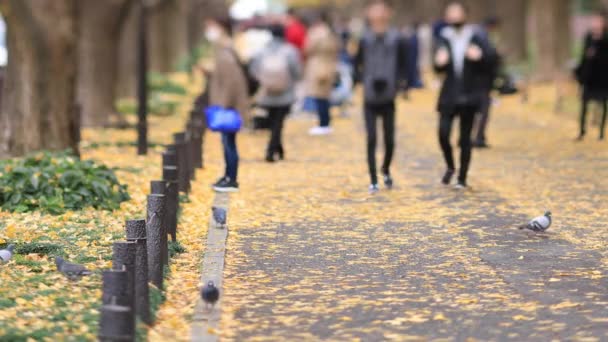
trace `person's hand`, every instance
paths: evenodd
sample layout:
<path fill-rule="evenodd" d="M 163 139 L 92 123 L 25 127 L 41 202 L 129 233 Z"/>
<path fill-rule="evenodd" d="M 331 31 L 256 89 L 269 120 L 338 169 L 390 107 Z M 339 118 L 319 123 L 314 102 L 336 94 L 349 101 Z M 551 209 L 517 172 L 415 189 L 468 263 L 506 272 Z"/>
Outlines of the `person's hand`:
<path fill-rule="evenodd" d="M 593 47 L 589 47 L 586 51 L 585 55 L 586 55 L 587 58 L 591 58 L 595 57 L 596 53 L 596 49 Z"/>
<path fill-rule="evenodd" d="M 437 51 L 435 55 L 435 63 L 436 65 L 441 67 L 447 65 L 449 61 L 450 57 L 448 50 L 444 47 L 440 47 Z"/>
<path fill-rule="evenodd" d="M 483 53 L 480 47 L 476 45 L 472 44 L 473 45 L 470 45 L 466 52 L 466 56 L 468 60 L 474 61 L 478 61 L 482 58 L 483 54 Z"/>

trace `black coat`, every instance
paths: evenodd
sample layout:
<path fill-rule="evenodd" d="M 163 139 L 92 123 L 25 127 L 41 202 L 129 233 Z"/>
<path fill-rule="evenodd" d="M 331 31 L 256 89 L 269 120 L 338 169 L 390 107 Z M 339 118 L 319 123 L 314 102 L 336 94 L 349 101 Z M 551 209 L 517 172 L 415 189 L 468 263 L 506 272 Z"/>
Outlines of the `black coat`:
<path fill-rule="evenodd" d="M 483 98 L 487 96 L 489 79 L 493 79 L 495 72 L 497 60 L 497 55 L 496 50 L 489 41 L 478 32 L 475 32 L 471 40 L 471 45 L 476 45 L 482 49 L 482 58 L 478 61 L 474 61 L 465 59 L 462 76 L 458 77 L 455 72 L 453 62 L 451 58 L 448 64 L 444 66 L 434 65 L 435 72 L 445 74 L 445 75 L 438 102 L 437 108 L 440 112 L 451 111 L 457 106 L 478 107 L 481 105 Z M 439 37 L 437 47 L 437 49 L 443 47 L 447 49 L 452 57 L 452 49 L 450 41 L 443 37 Z"/>
<path fill-rule="evenodd" d="M 576 75 L 577 79 L 584 89 L 584 93 L 589 97 L 608 97 L 608 32 L 600 40 L 594 40 L 590 34 L 586 35 L 582 58 L 576 70 Z"/>

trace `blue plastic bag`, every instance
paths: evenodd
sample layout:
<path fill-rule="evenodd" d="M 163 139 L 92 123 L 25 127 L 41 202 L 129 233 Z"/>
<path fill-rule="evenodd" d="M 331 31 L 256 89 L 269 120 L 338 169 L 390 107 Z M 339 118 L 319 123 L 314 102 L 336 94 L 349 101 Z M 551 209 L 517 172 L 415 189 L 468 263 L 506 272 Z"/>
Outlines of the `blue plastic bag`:
<path fill-rule="evenodd" d="M 236 133 L 241 129 L 242 125 L 242 119 L 240 115 L 236 110 L 232 109 L 228 109 L 217 106 L 208 106 L 205 110 L 207 125 L 209 129 L 215 132 L 230 133 Z"/>

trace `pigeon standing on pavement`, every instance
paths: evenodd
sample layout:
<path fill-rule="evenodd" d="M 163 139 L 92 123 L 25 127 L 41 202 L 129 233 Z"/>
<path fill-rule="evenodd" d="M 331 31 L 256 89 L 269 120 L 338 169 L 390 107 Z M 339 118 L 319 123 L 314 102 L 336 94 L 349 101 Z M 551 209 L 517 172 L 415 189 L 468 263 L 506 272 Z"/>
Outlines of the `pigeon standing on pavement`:
<path fill-rule="evenodd" d="M 540 216 L 533 219 L 526 224 L 519 227 L 520 230 L 526 229 L 534 232 L 539 233 L 544 232 L 551 226 L 552 222 L 551 212 L 547 211 L 543 216 Z"/>
<path fill-rule="evenodd" d="M 81 277 L 86 275 L 90 275 L 91 271 L 87 270 L 84 265 L 70 263 L 66 262 L 62 257 L 55 257 L 55 261 L 58 271 L 64 274 L 68 279 L 72 280 L 76 280 Z"/>
<path fill-rule="evenodd" d="M 221 228 L 225 228 L 227 219 L 227 214 L 226 209 L 217 207 L 212 207 L 212 212 L 214 220 L 219 227 Z"/>
<path fill-rule="evenodd" d="M 5 249 L 0 250 L 0 261 L 4 262 L 8 262 L 12 257 L 14 248 L 15 247 L 14 244 L 11 244 Z"/>
<path fill-rule="evenodd" d="M 207 285 L 202 288 L 201 292 L 201 296 L 203 300 L 206 304 L 207 305 L 212 304 L 212 308 L 218 300 L 220 295 L 218 289 L 215 285 L 213 281 L 209 281 Z"/>

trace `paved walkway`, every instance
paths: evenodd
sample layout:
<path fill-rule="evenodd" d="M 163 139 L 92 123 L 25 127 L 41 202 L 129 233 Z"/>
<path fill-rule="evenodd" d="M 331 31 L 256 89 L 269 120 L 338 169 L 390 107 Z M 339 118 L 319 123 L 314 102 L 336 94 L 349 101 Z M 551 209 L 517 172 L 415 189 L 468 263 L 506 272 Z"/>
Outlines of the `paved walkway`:
<path fill-rule="evenodd" d="M 608 340 L 608 281 L 606 277 L 608 226 L 608 142 L 572 143 L 576 129 L 574 120 L 545 112 L 541 97 L 527 106 L 519 106 L 516 97 L 503 101 L 492 119 L 491 142 L 494 148 L 474 153 L 470 183 L 473 189 L 462 193 L 437 185 L 443 169 L 435 134 L 436 116 L 432 111 L 433 94 L 417 92 L 412 101 L 399 104 L 398 145 L 394 169 L 397 189 L 374 196 L 367 195 L 364 133 L 360 115 L 336 120 L 336 133 L 330 137 L 310 138 L 305 131 L 313 123 L 297 119 L 287 122 L 286 139 L 287 161 L 273 166 L 261 162 L 266 135 L 241 135 L 242 158 L 241 193 L 232 197 L 220 332 L 223 340 L 417 340 L 433 338 L 528 341 L 558 339 Z M 541 213 L 550 208 L 554 215 L 554 225 L 547 237 L 529 236 L 514 227 Z"/>

